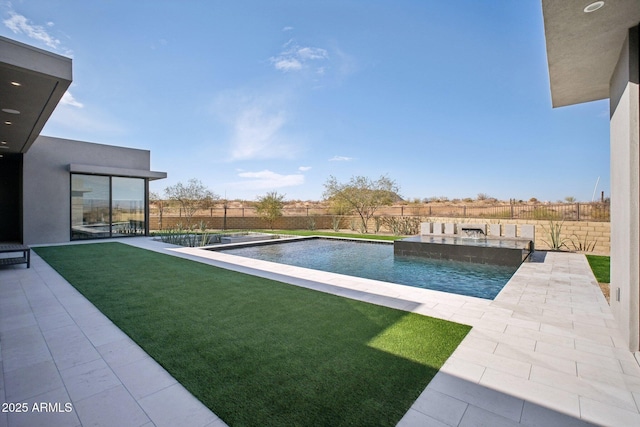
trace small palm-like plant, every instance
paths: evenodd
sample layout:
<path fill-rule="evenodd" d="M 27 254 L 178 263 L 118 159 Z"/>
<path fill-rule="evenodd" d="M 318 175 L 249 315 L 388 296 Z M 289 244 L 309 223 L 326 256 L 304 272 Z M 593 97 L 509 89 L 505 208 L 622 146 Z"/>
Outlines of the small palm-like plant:
<path fill-rule="evenodd" d="M 549 222 L 549 228 L 542 226 L 549 240 L 542 239 L 551 249 L 557 251 L 562 250 L 563 247 L 568 249 L 566 243 L 568 239 L 562 237 L 562 230 L 564 223 L 564 221 L 559 222 L 551 220 Z"/>

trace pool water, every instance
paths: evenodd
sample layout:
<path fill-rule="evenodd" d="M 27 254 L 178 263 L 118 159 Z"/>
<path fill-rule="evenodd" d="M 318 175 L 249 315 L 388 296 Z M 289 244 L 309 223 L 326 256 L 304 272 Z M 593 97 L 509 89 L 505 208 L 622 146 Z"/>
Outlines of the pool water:
<path fill-rule="evenodd" d="M 228 249 L 216 248 L 219 252 L 256 259 L 382 281 L 488 299 L 494 299 L 518 268 L 453 261 L 428 259 L 412 257 L 394 257 L 392 244 L 318 238 L 290 242 Z"/>

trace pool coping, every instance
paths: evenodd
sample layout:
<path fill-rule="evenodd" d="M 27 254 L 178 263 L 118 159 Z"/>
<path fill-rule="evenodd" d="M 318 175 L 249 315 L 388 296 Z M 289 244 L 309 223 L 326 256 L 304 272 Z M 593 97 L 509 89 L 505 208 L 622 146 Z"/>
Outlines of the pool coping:
<path fill-rule="evenodd" d="M 224 253 L 233 258 L 215 257 L 209 257 L 204 254 L 199 255 L 205 258 L 248 268 L 245 272 L 255 275 L 261 275 L 261 272 L 268 272 L 282 275 L 275 279 L 286 283 L 297 284 L 288 282 L 292 276 L 298 279 L 313 278 L 326 283 L 351 283 L 360 290 L 367 292 L 381 288 L 382 284 L 391 285 L 391 290 L 399 286 L 428 290 L 444 294 L 439 297 L 444 299 L 448 295 L 463 295 L 402 284 L 336 273 L 274 262 Z M 276 244 L 281 244 L 298 241 L 320 239 L 348 241 L 369 244 L 380 244 L 395 247 L 394 242 L 386 240 L 365 239 L 322 236 L 306 236 L 298 238 L 276 241 L 252 242 L 224 245 L 208 246 L 196 248 L 185 248 L 194 250 L 180 251 L 195 255 L 199 254 L 201 250 L 219 253 L 225 250 Z M 487 298 L 469 296 L 483 300 L 490 300 Z M 318 274 L 319 272 L 329 273 L 325 276 Z M 356 281 L 352 279 L 362 279 L 362 281 Z M 399 289 L 400 294 L 404 291 Z M 224 268 L 234 268 L 228 266 Z"/>

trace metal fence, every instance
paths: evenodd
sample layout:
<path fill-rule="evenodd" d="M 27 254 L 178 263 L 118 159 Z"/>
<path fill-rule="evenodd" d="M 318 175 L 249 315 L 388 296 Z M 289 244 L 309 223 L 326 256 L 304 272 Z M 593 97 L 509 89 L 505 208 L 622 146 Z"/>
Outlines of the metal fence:
<path fill-rule="evenodd" d="M 489 206 L 471 206 L 435 203 L 423 204 L 412 204 L 382 207 L 376 211 L 376 216 L 386 216 L 455 217 L 502 219 L 547 220 L 582 221 L 599 221 L 606 222 L 610 221 L 610 203 L 593 203 L 532 204 L 512 204 Z M 226 208 L 218 206 L 213 208 L 198 210 L 193 217 L 255 217 L 259 215 L 252 206 Z M 333 215 L 329 208 L 321 206 L 298 207 L 288 206 L 283 209 L 283 216 L 320 216 Z M 184 217 L 183 209 L 173 207 L 164 207 L 161 214 L 166 217 Z M 159 208 L 153 204 L 150 208 L 150 216 L 159 216 Z"/>

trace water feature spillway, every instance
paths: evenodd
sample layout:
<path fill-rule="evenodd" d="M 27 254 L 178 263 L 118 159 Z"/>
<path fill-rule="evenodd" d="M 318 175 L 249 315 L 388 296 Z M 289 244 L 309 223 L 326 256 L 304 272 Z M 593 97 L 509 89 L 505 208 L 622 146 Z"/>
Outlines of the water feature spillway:
<path fill-rule="evenodd" d="M 533 241 L 528 239 L 508 238 L 501 237 L 497 238 L 485 237 L 480 238 L 464 237 L 457 235 L 421 235 L 394 241 L 394 256 L 410 256 L 461 261 L 508 266 L 519 266 L 533 251 Z"/>

